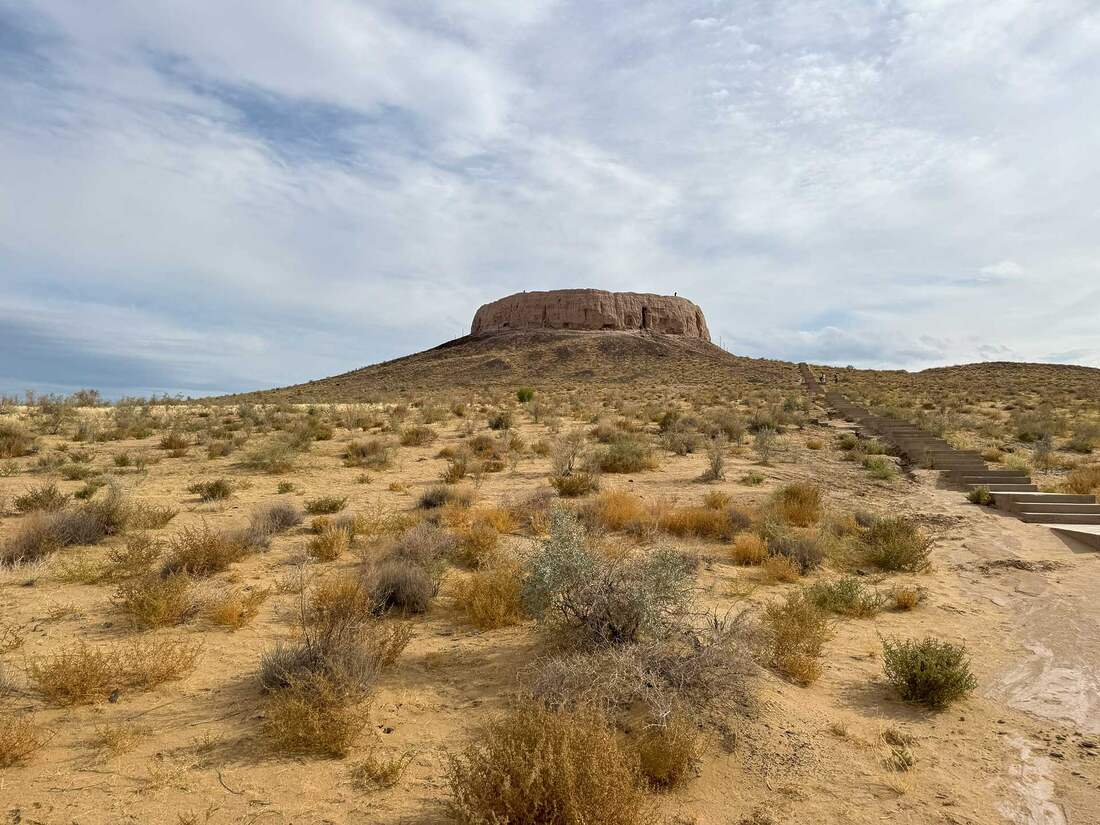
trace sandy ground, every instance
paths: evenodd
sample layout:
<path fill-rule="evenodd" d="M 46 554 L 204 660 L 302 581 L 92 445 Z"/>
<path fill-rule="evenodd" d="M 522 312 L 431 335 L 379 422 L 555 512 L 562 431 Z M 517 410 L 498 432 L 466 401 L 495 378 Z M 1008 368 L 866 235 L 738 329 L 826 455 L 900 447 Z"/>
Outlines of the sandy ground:
<path fill-rule="evenodd" d="M 750 502 L 786 480 L 813 478 L 824 484 L 832 509 L 908 513 L 921 517 L 938 535 L 932 572 L 883 580 L 883 586 L 911 580 L 927 590 L 927 598 L 915 611 L 839 622 L 820 681 L 806 689 L 763 673 L 758 708 L 713 733 L 697 780 L 659 800 L 668 823 L 730 825 L 760 810 L 777 823 L 1100 823 L 1100 554 L 1067 544 L 1047 529 L 967 504 L 959 492 L 939 487 L 936 473 L 921 470 L 892 482 L 875 482 L 833 450 L 806 450 L 807 437 L 832 438 L 830 424 L 795 433 L 760 489 L 736 481 L 755 465 L 748 450 L 731 459 L 726 481 L 706 487 L 695 482 L 703 467 L 703 456 L 665 456 L 656 472 L 606 478 L 607 485 L 694 503 L 709 489 L 721 489 Z M 382 680 L 364 741 L 346 761 L 281 757 L 267 751 L 258 735 L 260 699 L 254 672 L 263 649 L 291 634 L 298 599 L 292 592 L 272 595 L 253 624 L 231 634 L 198 621 L 163 633 L 201 639 L 203 656 L 193 675 L 150 693 L 123 696 L 117 704 L 57 709 L 23 689 L 0 706 L 2 712 L 32 711 L 53 737 L 28 765 L 0 771 L 0 808 L 7 823 L 443 823 L 444 754 L 463 745 L 476 725 L 504 707 L 543 647 L 531 623 L 486 633 L 466 625 L 450 603 L 447 583 L 433 610 L 415 621 L 415 636 L 400 661 Z M 60 583 L 47 571 L 0 573 L 0 616 L 23 631 L 26 644 L 3 658 L 19 683 L 23 663 L 61 645 L 129 639 L 133 632 L 102 586 Z M 278 477 L 244 475 L 227 459 L 164 459 L 144 476 L 121 476 L 135 496 L 184 508 L 165 532 L 205 520 L 216 526 L 240 526 L 255 503 L 273 499 Z M 897 701 L 882 677 L 880 639 L 929 635 L 967 643 L 981 687 L 974 697 L 935 714 Z M 360 470 L 342 467 L 337 457 L 347 433 L 319 443 L 292 478 L 304 499 L 322 492 L 350 496 L 349 511 L 376 504 L 407 510 L 421 488 L 436 478 L 444 463 L 434 457 L 440 446 L 401 449 L 399 465 L 359 485 Z M 731 565 L 721 544 L 686 543 L 704 558 L 699 599 L 720 611 L 774 598 L 790 586 L 764 586 L 755 570 Z M 304 530 L 277 538 L 269 551 L 247 558 L 221 578 L 248 587 L 268 587 L 300 571 Z M 349 781 L 349 767 L 371 746 L 415 755 L 397 787 L 373 793 L 358 792 Z M 528 457 L 517 470 L 488 476 L 478 493 L 485 502 L 517 497 L 544 483 L 546 460 Z M 252 481 L 225 505 L 202 505 L 183 491 L 195 478 L 219 475 Z M 132 750 L 108 759 L 89 745 L 97 726 L 132 726 L 139 734 Z M 898 727 L 913 737 L 914 767 L 902 774 L 887 767 L 881 732 Z M 24 474 L 0 480 L 0 495 L 11 496 L 42 479 Z M 307 576 L 355 565 L 351 556 L 328 565 L 307 565 Z M 108 455 L 140 444 L 95 445 L 98 464 Z M 16 528 L 19 518 L 0 524 L 0 541 Z M 410 485 L 407 494 L 386 489 L 397 478 Z"/>

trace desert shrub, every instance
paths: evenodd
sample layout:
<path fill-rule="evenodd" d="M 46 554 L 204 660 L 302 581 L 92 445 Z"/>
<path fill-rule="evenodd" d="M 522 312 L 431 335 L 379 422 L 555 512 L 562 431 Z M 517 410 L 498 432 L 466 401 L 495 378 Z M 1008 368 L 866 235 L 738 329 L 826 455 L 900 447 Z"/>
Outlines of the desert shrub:
<path fill-rule="evenodd" d="M 643 731 L 636 743 L 641 772 L 651 786 L 661 790 L 671 789 L 687 784 L 701 761 L 702 752 L 700 732 L 685 716 L 677 714 L 659 724 L 650 726 Z"/>
<path fill-rule="evenodd" d="M 189 446 L 189 442 L 185 436 L 177 431 L 171 430 L 163 435 L 159 440 L 158 447 L 163 450 L 184 450 Z"/>
<path fill-rule="evenodd" d="M 462 487 L 456 487 L 445 484 L 434 484 L 425 489 L 419 498 L 417 504 L 421 509 L 434 509 L 446 505 L 469 506 L 473 498 L 473 491 Z"/>
<path fill-rule="evenodd" d="M 583 644 L 621 644 L 662 635 L 682 619 L 693 582 L 693 569 L 685 558 L 666 548 L 657 548 L 630 558 L 613 558 L 593 551 L 580 524 L 574 516 L 559 509 L 551 513 L 551 534 L 528 562 L 523 597 L 525 607 L 530 614 L 565 636 Z"/>
<path fill-rule="evenodd" d="M 165 576 L 181 572 L 196 577 L 207 577 L 227 569 L 230 564 L 247 555 L 249 549 L 241 537 L 212 529 L 205 522 L 200 526 L 183 528 L 168 540 L 166 557 L 162 565 L 161 574 Z"/>
<path fill-rule="evenodd" d="M 652 469 L 657 465 L 649 446 L 639 441 L 625 439 L 611 443 L 597 454 L 596 459 L 598 467 L 602 472 L 613 473 L 634 473 Z"/>
<path fill-rule="evenodd" d="M 338 512 L 346 506 L 347 502 L 347 497 L 330 496 L 323 496 L 311 499 L 305 502 L 305 511 L 311 515 L 330 514 Z"/>
<path fill-rule="evenodd" d="M 668 451 L 681 456 L 693 453 L 697 450 L 701 440 L 699 433 L 680 426 L 677 426 L 662 433 L 660 440 L 662 446 Z"/>
<path fill-rule="evenodd" d="M 769 551 L 772 555 L 786 557 L 798 567 L 800 573 L 805 573 L 818 567 L 824 559 L 825 555 L 823 544 L 820 535 L 806 532 L 802 532 L 786 529 L 779 529 L 770 532 L 767 539 Z"/>
<path fill-rule="evenodd" d="M 916 523 L 903 517 L 879 519 L 867 529 L 861 539 L 861 552 L 867 562 L 887 571 L 899 571 L 916 572 L 928 568 L 932 541 L 926 536 Z"/>
<path fill-rule="evenodd" d="M 777 434 L 775 430 L 769 427 L 763 427 L 754 431 L 753 447 L 761 464 L 768 465 L 774 453 L 777 439 Z"/>
<path fill-rule="evenodd" d="M 586 705 L 629 716 L 642 707 L 649 719 L 663 721 L 684 710 L 695 716 L 722 716 L 737 707 L 743 708 L 752 705 L 751 681 L 757 667 L 752 657 L 759 644 L 757 626 L 740 615 L 721 619 L 712 617 L 703 627 L 683 626 L 665 637 L 632 644 L 583 649 L 538 662 L 530 693 L 549 707 L 568 708 Z"/>
<path fill-rule="evenodd" d="M 609 490 L 600 493 L 584 510 L 585 515 L 601 527 L 614 531 L 625 530 L 647 520 L 647 512 L 643 500 L 632 493 L 622 490 Z"/>
<path fill-rule="evenodd" d="M 106 700 L 116 690 L 147 690 L 169 681 L 180 679 L 192 670 L 199 655 L 199 645 L 185 640 L 158 637 L 111 647 L 95 647 L 83 642 L 64 647 L 31 662 L 27 666 L 28 677 L 37 691 L 52 703 L 60 705 L 87 704 Z"/>
<path fill-rule="evenodd" d="M 531 401 L 534 397 L 535 393 L 533 389 L 529 387 L 519 387 L 516 392 L 516 397 L 519 402 L 525 404 Z"/>
<path fill-rule="evenodd" d="M 884 456 L 865 456 L 862 460 L 862 465 L 874 479 L 887 480 L 893 479 L 896 475 L 896 466 L 890 459 Z"/>
<path fill-rule="evenodd" d="M 402 557 L 384 559 L 368 570 L 367 579 L 372 598 L 381 610 L 397 609 L 409 614 L 423 613 L 428 610 L 439 589 L 439 580 L 431 571 L 419 563 Z"/>
<path fill-rule="evenodd" d="M 768 555 L 761 563 L 761 570 L 768 581 L 775 583 L 791 583 L 799 580 L 801 576 L 801 570 L 798 564 L 786 556 L 778 555 Z"/>
<path fill-rule="evenodd" d="M 1100 492 L 1100 463 L 1073 468 L 1068 475 L 1065 482 L 1065 488 L 1068 492 L 1083 495 Z"/>
<path fill-rule="evenodd" d="M 187 488 L 190 493 L 197 495 L 203 502 L 212 501 L 219 501 L 227 499 L 233 494 L 233 486 L 227 479 L 219 478 L 211 481 L 197 482 L 191 485 Z"/>
<path fill-rule="evenodd" d="M 750 486 L 758 486 L 765 481 L 765 477 L 759 473 L 755 472 L 749 472 L 741 477 L 740 483 Z"/>
<path fill-rule="evenodd" d="M 285 481 L 280 481 L 277 485 L 277 493 L 282 494 L 294 493 L 296 486 L 293 482 Z"/>
<path fill-rule="evenodd" d="M 782 521 L 797 527 L 807 527 L 817 522 L 822 516 L 822 500 L 820 488 L 813 484 L 804 482 L 793 482 L 782 487 L 773 494 L 770 504 L 772 510 Z"/>
<path fill-rule="evenodd" d="M 480 567 L 494 559 L 499 543 L 499 534 L 496 528 L 486 520 L 477 519 L 458 531 L 455 552 L 455 561 L 470 567 Z"/>
<path fill-rule="evenodd" d="M 129 506 L 129 511 L 126 524 L 127 528 L 142 530 L 147 529 L 159 529 L 164 527 L 179 513 L 178 509 L 165 505 L 157 505 L 144 501 L 132 501 Z"/>
<path fill-rule="evenodd" d="M 363 701 L 365 697 L 322 673 L 308 673 L 293 677 L 288 685 L 271 693 L 266 700 L 264 710 L 263 731 L 272 747 L 279 752 L 324 755 L 334 757 L 344 756 L 367 723 L 369 712 Z"/>
<path fill-rule="evenodd" d="M 213 624 L 233 630 L 242 628 L 258 615 L 259 609 L 270 594 L 270 590 L 266 588 L 250 590 L 230 587 L 215 594 L 208 599 L 204 607 L 204 615 Z"/>
<path fill-rule="evenodd" d="M 807 597 L 819 608 L 825 611 L 851 617 L 866 618 L 872 616 L 883 608 L 886 602 L 886 598 L 876 591 L 866 587 L 856 577 L 848 576 L 834 581 L 818 581 L 807 589 Z"/>
<path fill-rule="evenodd" d="M 254 543 L 262 545 L 263 541 L 258 537 L 268 537 L 283 532 L 302 523 L 304 516 L 302 512 L 293 501 L 281 500 L 258 506 L 250 513 L 249 532 L 255 535 L 256 539 Z"/>
<path fill-rule="evenodd" d="M 48 740 L 48 734 L 27 715 L 17 715 L 13 713 L 5 713 L 0 719 L 0 769 L 24 765 L 35 752 L 45 745 Z"/>
<path fill-rule="evenodd" d="M 894 609 L 901 611 L 906 611 L 914 609 L 924 598 L 924 593 L 919 587 L 897 586 L 890 593 L 890 597 L 893 601 Z"/>
<path fill-rule="evenodd" d="M 240 463 L 243 468 L 274 474 L 287 472 L 293 468 L 301 451 L 301 447 L 285 436 L 275 436 L 250 446 L 245 452 Z"/>
<path fill-rule="evenodd" d="M 402 430 L 400 436 L 400 443 L 404 446 L 423 446 L 433 443 L 437 438 L 437 433 L 430 427 L 421 425 L 417 425 Z"/>
<path fill-rule="evenodd" d="M 548 825 L 631 825 L 650 820 L 652 809 L 640 790 L 637 757 L 621 742 L 613 727 L 595 710 L 555 711 L 532 705 L 524 705 L 490 722 L 466 749 L 448 757 L 447 778 L 451 797 L 449 807 L 451 816 L 462 825 L 487 825 L 491 823 L 544 823 Z"/>
<path fill-rule="evenodd" d="M 14 497 L 12 502 L 17 512 L 22 513 L 27 513 L 39 511 L 55 511 L 64 507 L 69 502 L 69 496 L 60 492 L 56 484 L 51 482 L 37 487 L 32 487 L 24 494 Z"/>
<path fill-rule="evenodd" d="M 741 565 L 758 565 L 764 562 L 768 555 L 767 546 L 763 539 L 753 533 L 746 531 L 742 531 L 735 536 L 732 544 L 731 553 L 734 562 Z"/>
<path fill-rule="evenodd" d="M 582 496 L 599 489 L 599 475 L 585 471 L 575 471 L 568 476 L 552 476 L 548 480 L 561 497 L 573 498 Z"/>
<path fill-rule="evenodd" d="M 200 605 L 192 589 L 190 577 L 183 571 L 164 577 L 153 574 L 127 580 L 120 584 L 113 597 L 113 603 L 127 614 L 136 627 L 143 628 L 154 628 L 180 624 L 189 620 L 198 612 Z"/>
<path fill-rule="evenodd" d="M 992 506 L 994 502 L 993 496 L 987 486 L 979 486 L 971 490 L 967 495 L 967 500 L 975 504 L 986 506 Z"/>
<path fill-rule="evenodd" d="M 725 478 L 725 442 L 718 438 L 713 438 L 707 441 L 706 451 L 707 467 L 702 476 L 703 481 L 717 481 Z"/>
<path fill-rule="evenodd" d="M 128 511 L 119 493 L 112 488 L 109 494 L 100 501 L 87 502 L 76 508 L 66 508 L 50 512 L 33 512 L 21 525 L 17 533 L 0 548 L 0 565 L 6 565 L 34 561 L 69 546 L 97 543 L 107 536 L 122 529 L 128 516 Z"/>
<path fill-rule="evenodd" d="M 36 438 L 24 425 L 17 421 L 0 419 L 0 458 L 17 458 L 33 453 L 36 447 Z"/>
<path fill-rule="evenodd" d="M 372 747 L 363 759 L 351 766 L 348 773 L 352 786 L 362 792 L 367 792 L 394 787 L 397 783 L 415 756 L 415 752 L 409 751 L 396 755 L 379 756 L 377 748 Z"/>
<path fill-rule="evenodd" d="M 1100 425 L 1093 423 L 1080 424 L 1075 427 L 1072 436 L 1065 445 L 1063 449 L 1081 454 L 1090 454 L 1100 441 Z"/>
<path fill-rule="evenodd" d="M 73 463 L 60 468 L 60 474 L 64 479 L 72 481 L 78 481 L 85 480 L 100 473 L 86 463 Z"/>
<path fill-rule="evenodd" d="M 770 664 L 780 673 L 803 685 L 808 685 L 815 681 L 821 673 L 819 661 L 824 644 L 831 634 L 831 628 L 826 614 L 815 605 L 804 591 L 797 590 L 788 594 L 784 602 L 774 601 L 765 606 L 763 619 L 769 642 Z"/>
<path fill-rule="evenodd" d="M 207 445 L 207 459 L 213 459 L 227 456 L 232 453 L 236 446 L 232 440 L 228 439 L 216 440 L 210 441 Z"/>
<path fill-rule="evenodd" d="M 315 535 L 308 540 L 306 548 L 309 555 L 318 562 L 330 562 L 340 557 L 350 546 L 350 535 L 348 530 L 337 524 L 331 523 L 326 525 Z"/>
<path fill-rule="evenodd" d="M 824 443 L 821 439 L 817 438 L 808 438 L 806 442 L 806 447 L 811 450 L 816 451 L 823 449 Z"/>
<path fill-rule="evenodd" d="M 883 639 L 883 663 L 886 677 L 906 701 L 918 702 L 932 708 L 942 708 L 954 701 L 965 697 L 978 686 L 970 670 L 970 661 L 964 646 L 929 637 L 919 641 L 910 640 L 902 641 Z"/>
<path fill-rule="evenodd" d="M 149 572 L 162 550 L 162 545 L 144 533 L 136 533 L 126 537 L 124 544 L 110 548 L 107 553 L 104 577 L 113 580 L 119 580 L 143 575 Z"/>
<path fill-rule="evenodd" d="M 500 563 L 475 572 L 458 583 L 454 590 L 455 605 L 473 625 L 481 629 L 493 629 L 516 624 L 524 618 L 522 598 L 523 584 L 522 569 L 516 564 Z"/>
<path fill-rule="evenodd" d="M 511 411 L 506 409 L 502 409 L 491 414 L 487 422 L 490 429 L 495 430 L 503 430 L 512 428 L 514 423 L 513 417 Z"/>
<path fill-rule="evenodd" d="M 731 520 L 729 510 L 720 510 L 704 506 L 672 507 L 660 511 L 657 516 L 657 525 L 661 530 L 679 537 L 692 537 L 716 540 L 727 540 L 732 538 L 738 529 Z"/>

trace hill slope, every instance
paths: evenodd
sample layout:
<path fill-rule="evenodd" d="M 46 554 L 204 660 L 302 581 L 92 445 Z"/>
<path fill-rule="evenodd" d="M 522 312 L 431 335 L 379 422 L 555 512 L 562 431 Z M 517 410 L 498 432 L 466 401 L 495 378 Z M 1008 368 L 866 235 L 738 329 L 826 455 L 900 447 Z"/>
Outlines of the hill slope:
<path fill-rule="evenodd" d="M 228 396 L 218 400 L 266 403 L 285 401 L 295 403 L 358 402 L 391 398 L 412 393 L 429 393 L 458 389 L 482 389 L 528 385 L 545 389 L 562 389 L 588 385 L 604 387 L 640 383 L 663 388 L 730 385 L 736 387 L 797 391 L 801 385 L 796 365 L 787 362 L 739 357 L 705 341 L 685 337 L 635 332 L 588 332 L 557 330 L 532 330 L 471 336 L 466 336 L 422 352 L 334 376 L 284 388 Z"/>

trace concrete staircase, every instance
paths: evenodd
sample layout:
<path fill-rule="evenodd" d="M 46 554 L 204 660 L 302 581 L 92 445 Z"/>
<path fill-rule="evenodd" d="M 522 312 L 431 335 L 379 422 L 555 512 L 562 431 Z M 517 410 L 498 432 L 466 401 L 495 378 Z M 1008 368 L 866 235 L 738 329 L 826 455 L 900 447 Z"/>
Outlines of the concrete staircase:
<path fill-rule="evenodd" d="M 940 471 L 945 480 L 969 492 L 979 488 L 988 490 L 996 507 L 1027 522 L 1047 525 L 1060 534 L 1071 537 L 1089 546 L 1100 549 L 1100 505 L 1094 496 L 1040 492 L 1026 471 L 989 466 L 977 452 L 956 449 L 942 439 L 909 423 L 892 418 L 874 415 L 861 406 L 853 404 L 838 392 L 824 392 L 825 403 L 843 417 L 858 424 L 865 433 L 876 436 L 915 464 Z M 803 373 L 809 391 L 816 396 L 821 390 L 807 366 Z M 811 391 L 810 382 L 818 392 Z"/>

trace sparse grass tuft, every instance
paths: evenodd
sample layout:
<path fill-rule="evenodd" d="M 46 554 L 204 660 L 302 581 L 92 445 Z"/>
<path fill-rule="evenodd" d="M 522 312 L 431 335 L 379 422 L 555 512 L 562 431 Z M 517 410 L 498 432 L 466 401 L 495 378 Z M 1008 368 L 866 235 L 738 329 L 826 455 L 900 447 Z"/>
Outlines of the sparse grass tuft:
<path fill-rule="evenodd" d="M 240 629 L 253 620 L 258 614 L 260 607 L 272 592 L 268 588 L 249 590 L 231 587 L 211 597 L 206 603 L 204 612 L 207 619 L 214 624 L 232 630 Z"/>
<path fill-rule="evenodd" d="M 768 558 L 767 546 L 763 539 L 754 533 L 743 531 L 735 535 L 731 550 L 731 554 L 734 562 L 740 565 L 760 565 Z"/>
<path fill-rule="evenodd" d="M 801 575 L 801 570 L 798 564 L 785 556 L 779 555 L 768 555 L 761 564 L 761 569 L 767 580 L 773 583 L 790 583 L 798 581 Z"/>
<path fill-rule="evenodd" d="M 25 765 L 33 754 L 46 744 L 48 737 L 45 731 L 28 715 L 16 715 L 12 713 L 5 713 L 0 718 L 0 769 Z"/>
<path fill-rule="evenodd" d="M 970 670 L 970 661 L 964 646 L 929 637 L 919 641 L 910 640 L 902 641 L 883 639 L 883 663 L 886 677 L 906 701 L 918 702 L 934 709 L 941 708 L 970 694 L 978 685 Z"/>
<path fill-rule="evenodd" d="M 789 483 L 775 492 L 771 501 L 772 508 L 779 518 L 786 523 L 796 527 L 808 527 L 816 523 L 822 516 L 822 498 L 820 488 L 813 484 L 804 482 Z"/>

